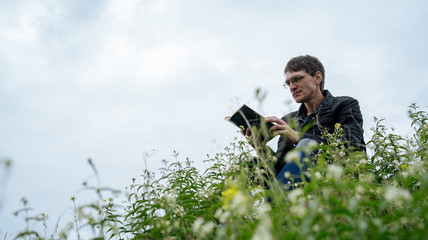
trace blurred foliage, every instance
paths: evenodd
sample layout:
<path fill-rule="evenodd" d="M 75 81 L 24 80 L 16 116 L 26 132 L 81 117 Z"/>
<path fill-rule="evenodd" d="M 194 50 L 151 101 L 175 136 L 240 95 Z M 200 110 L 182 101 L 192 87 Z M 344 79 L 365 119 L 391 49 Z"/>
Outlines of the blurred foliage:
<path fill-rule="evenodd" d="M 237 139 L 222 152 L 205 160 L 209 166 L 204 172 L 195 168 L 190 160 L 181 161 L 175 153 L 172 163 L 165 162 L 164 168 L 160 169 L 160 176 L 146 169 L 139 180 L 134 179 L 128 190 L 126 201 L 117 203 L 114 197 L 104 197 L 101 193 L 114 191 L 107 188 L 85 186 L 97 192 L 97 200 L 93 203 L 74 207 L 75 221 L 49 235 L 32 230 L 30 222 L 43 222 L 45 217 L 25 217 L 28 226 L 13 238 L 20 239 L 81 239 L 84 233 L 92 239 L 292 239 L 426 239 L 428 224 L 428 175 L 427 114 L 412 103 L 409 113 L 413 134 L 409 137 L 400 136 L 390 131 L 382 124 L 383 120 L 376 120 L 371 140 L 367 144 L 368 154 L 348 150 L 342 140 L 342 128 L 337 124 L 334 134 L 325 134 L 330 143 L 318 145 L 318 158 L 305 160 L 313 162 L 306 175 L 311 181 L 293 185 L 293 191 L 285 191 L 288 187 L 276 181 L 268 167 L 278 159 L 269 154 L 264 154 L 259 161 L 254 161 L 254 152 L 247 142 Z M 25 205 L 19 212 L 28 213 L 28 209 Z M 292 151 L 288 159 L 292 159 Z"/>

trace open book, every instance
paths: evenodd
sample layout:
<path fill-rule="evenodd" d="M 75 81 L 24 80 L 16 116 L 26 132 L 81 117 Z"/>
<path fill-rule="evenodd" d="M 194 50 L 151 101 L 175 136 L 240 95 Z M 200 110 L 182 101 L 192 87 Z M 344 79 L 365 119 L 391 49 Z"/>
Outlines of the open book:
<path fill-rule="evenodd" d="M 264 118 L 264 117 L 246 105 L 244 104 L 230 116 L 226 117 L 226 121 L 227 120 L 231 122 L 240 128 L 242 127 L 245 129 L 251 126 L 251 127 L 255 126 L 259 128 L 263 128 L 265 125 L 267 130 L 268 129 L 270 128 L 274 125 L 270 123 L 265 123 Z"/>

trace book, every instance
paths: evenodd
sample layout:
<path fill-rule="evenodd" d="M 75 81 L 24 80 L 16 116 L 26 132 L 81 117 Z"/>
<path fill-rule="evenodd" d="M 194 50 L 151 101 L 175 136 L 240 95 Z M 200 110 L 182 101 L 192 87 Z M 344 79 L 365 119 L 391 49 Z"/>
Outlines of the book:
<path fill-rule="evenodd" d="M 263 116 L 244 104 L 230 116 L 227 116 L 225 119 L 229 121 L 235 125 L 240 128 L 242 127 L 245 129 L 249 127 L 250 126 L 252 127 L 263 128 L 265 125 L 267 130 L 271 128 L 274 125 L 271 123 L 265 123 L 264 118 Z"/>

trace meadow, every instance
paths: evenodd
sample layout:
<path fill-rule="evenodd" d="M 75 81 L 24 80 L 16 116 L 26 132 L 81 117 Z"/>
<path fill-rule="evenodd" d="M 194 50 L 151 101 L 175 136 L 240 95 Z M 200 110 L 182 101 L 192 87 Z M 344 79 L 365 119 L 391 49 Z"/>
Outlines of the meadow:
<path fill-rule="evenodd" d="M 15 236 L 0 236 L 6 239 L 233 239 L 425 239 L 428 232 L 428 116 L 414 104 L 409 107 L 412 135 L 402 136 L 383 125 L 383 119 L 376 119 L 371 138 L 367 142 L 367 154 L 346 149 L 342 140 L 343 129 L 337 124 L 334 134 L 325 134 L 330 143 L 318 145 L 318 158 L 305 159 L 313 164 L 305 174 L 310 180 L 293 186 L 293 191 L 286 191 L 284 185 L 278 183 L 269 169 L 278 160 L 265 149 L 253 149 L 245 139 L 236 139 L 221 152 L 213 156 L 207 156 L 207 169 L 201 170 L 194 167 L 190 159 L 180 160 L 177 153 L 170 161 L 164 161 L 164 167 L 155 173 L 146 169 L 140 177 L 134 179 L 127 189 L 119 191 L 86 183 L 85 187 L 94 193 L 94 201 L 81 205 L 77 204 L 75 196 L 70 199 L 74 209 L 73 222 L 55 227 L 52 232 L 46 232 L 46 215 L 29 213 L 24 199 L 24 207 L 16 212 L 17 217 L 22 217 L 26 227 Z M 250 167 L 248 163 L 257 155 L 260 161 Z M 287 161 L 295 161 L 292 152 L 287 155 Z M 124 193 L 127 198 L 118 197 Z M 90 165 L 97 171 L 91 160 Z M 7 162 L 1 162 L 5 167 Z"/>

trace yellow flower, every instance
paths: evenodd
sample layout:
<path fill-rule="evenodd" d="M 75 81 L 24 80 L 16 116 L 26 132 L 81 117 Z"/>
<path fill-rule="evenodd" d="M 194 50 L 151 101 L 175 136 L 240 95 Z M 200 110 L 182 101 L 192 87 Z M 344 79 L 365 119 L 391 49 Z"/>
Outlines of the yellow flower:
<path fill-rule="evenodd" d="M 229 204 L 231 201 L 235 196 L 235 195 L 239 193 L 239 190 L 233 186 L 228 189 L 222 192 L 222 196 L 223 206 L 224 209 L 228 209 L 229 208 Z"/>
<path fill-rule="evenodd" d="M 336 123 L 335 125 L 335 129 L 338 130 L 342 130 L 341 124 L 340 123 Z"/>

